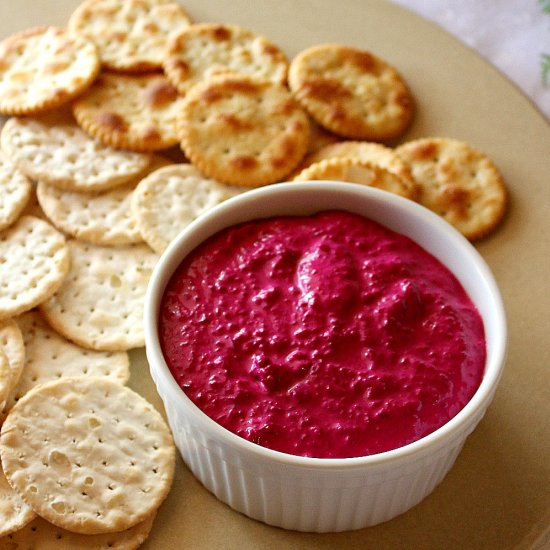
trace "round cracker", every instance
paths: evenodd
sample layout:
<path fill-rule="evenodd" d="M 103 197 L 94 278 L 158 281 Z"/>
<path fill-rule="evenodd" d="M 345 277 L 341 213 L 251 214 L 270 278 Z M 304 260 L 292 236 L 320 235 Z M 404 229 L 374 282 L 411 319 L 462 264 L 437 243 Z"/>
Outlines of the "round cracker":
<path fill-rule="evenodd" d="M 11 36 L 0 43 L 0 113 L 12 115 L 30 114 L 53 108 L 68 102 L 88 87 L 98 74 L 100 67 L 99 60 L 95 46 L 83 37 L 70 34 L 66 29 L 44 26 L 26 30 Z"/>
<path fill-rule="evenodd" d="M 183 98 L 179 96 L 176 90 L 162 74 L 151 74 L 134 76 L 103 73 L 94 83 L 90 89 L 73 103 L 73 112 L 78 123 L 88 134 L 111 146 L 136 151 L 152 151 L 169 148 L 179 142 L 176 124 L 177 115 L 182 107 Z"/>
<path fill-rule="evenodd" d="M 0 319 L 11 317 L 31 309 L 51 296 L 61 285 L 69 269 L 69 255 L 64 237 L 47 222 L 31 216 L 23 216 L 14 224 L 0 233 Z"/>
<path fill-rule="evenodd" d="M 245 74 L 282 84 L 286 83 L 288 60 L 279 48 L 262 36 L 240 26 L 223 24 L 206 23 L 189 26 L 169 42 L 166 55 L 163 61 L 163 67 L 168 78 L 180 93 L 184 94 L 196 83 L 206 78 L 226 73 Z"/>
<path fill-rule="evenodd" d="M 141 176 L 134 179 L 129 183 L 101 193 L 86 193 L 64 190 L 39 182 L 37 188 L 38 199 L 42 208 L 51 222 L 59 229 L 66 234 L 89 243 L 107 246 L 118 246 L 144 242 L 131 208 L 131 202 L 135 187 L 141 181 Z M 155 155 L 146 173 L 151 172 L 170 163 L 161 156 Z"/>
<path fill-rule="evenodd" d="M 205 177 L 198 169 L 191 165 L 179 164 L 157 170 L 142 180 L 136 188 L 132 198 L 132 207 L 139 229 L 145 240 L 157 253 L 161 254 L 176 235 L 201 214 L 225 200 L 239 193 L 244 189 L 226 185 Z"/>
<path fill-rule="evenodd" d="M 303 169 L 315 163 L 328 159 L 346 157 L 355 158 L 376 164 L 394 173 L 407 183 L 410 188 L 410 198 L 414 199 L 417 195 L 417 185 L 413 178 L 409 165 L 398 156 L 393 149 L 378 143 L 361 141 L 342 141 L 337 143 L 328 144 L 307 156 L 301 164 Z"/>
<path fill-rule="evenodd" d="M 26 354 L 26 350 L 23 337 L 20 329 L 17 323 L 12 319 L 0 320 L 0 349 L 6 356 L 8 361 L 9 371 L 8 391 L 0 401 L 0 417 L 9 395 L 13 389 L 18 383 L 22 374 L 25 363 Z"/>
<path fill-rule="evenodd" d="M 25 395 L 9 413 L 2 427 L 0 438 L 0 453 L 5 474 L 10 484 L 41 517 L 64 529 L 83 534 L 99 534 L 125 530 L 147 519 L 160 505 L 167 495 L 173 479 L 175 464 L 175 449 L 169 429 L 160 414 L 142 397 L 131 389 L 104 378 L 80 377 L 51 382 L 36 387 Z"/>
<path fill-rule="evenodd" d="M 297 181 L 322 180 L 329 180 L 356 183 L 365 185 L 393 193 L 408 199 L 412 198 L 411 190 L 408 183 L 394 173 L 374 163 L 354 158 L 343 157 L 323 160 L 306 168 L 293 179 Z"/>
<path fill-rule="evenodd" d="M 144 345 L 143 312 L 146 287 L 158 256 L 145 244 L 141 244 L 115 248 L 103 247 L 74 240 L 67 243 L 70 251 L 71 267 L 65 282 L 53 296 L 41 304 L 40 308 L 50 325 L 63 336 L 83 347 L 103 351 L 123 351 Z"/>
<path fill-rule="evenodd" d="M 36 515 L 30 506 L 27 505 L 18 493 L 9 484 L 5 476 L 0 461 L 0 537 L 3 537 L 22 528 L 34 519 Z M 0 546 L 4 547 L 0 542 Z"/>
<path fill-rule="evenodd" d="M 418 202 L 440 215 L 470 240 L 477 240 L 491 233 L 503 218 L 507 203 L 507 193 L 503 178 L 494 163 L 484 154 L 462 141 L 446 138 L 424 138 L 405 143 L 396 149 L 397 154 L 410 165 L 413 176 L 419 187 Z"/>
<path fill-rule="evenodd" d="M 56 526 L 39 517 L 37 517 L 21 529 L 7 536 L 6 540 L 17 548 L 26 549 L 35 548 L 43 550 L 135 550 L 146 540 L 151 531 L 156 514 L 127 530 L 114 533 L 94 535 L 85 535 L 71 532 Z"/>
<path fill-rule="evenodd" d="M 143 173 L 151 163 L 151 155 L 115 149 L 95 140 L 79 128 L 69 110 L 56 110 L 40 116 L 20 118 L 13 117 L 4 124 L 0 138 L 2 149 L 18 167 L 21 171 L 31 178 L 64 189 L 87 192 L 96 191 L 103 191 L 125 183 Z"/>
<path fill-rule="evenodd" d="M 32 311 L 17 317 L 16 321 L 22 332 L 26 354 L 23 371 L 17 383 L 10 392 L 4 410 L 6 414 L 27 392 L 37 385 L 64 378 L 82 376 L 105 377 L 121 384 L 127 383 L 129 376 L 129 358 L 127 352 L 102 352 L 90 350 L 80 347 L 65 339 L 50 327 L 38 311 Z"/>
<path fill-rule="evenodd" d="M 225 183 L 252 187 L 279 181 L 295 167 L 307 151 L 309 136 L 308 117 L 284 86 L 242 75 L 223 75 L 205 80 L 195 85 L 186 96 L 179 120 L 182 147 L 187 157 L 207 176 Z"/>
<path fill-rule="evenodd" d="M 85 0 L 73 13 L 69 20 L 69 29 L 92 40 L 97 46 L 102 64 L 108 69 L 125 72 L 145 72 L 161 68 L 167 41 L 189 25 L 191 19 L 179 3 L 171 0 Z"/>
<path fill-rule="evenodd" d="M 413 102 L 412 97 L 404 81 L 395 69 L 383 60 L 367 51 L 335 44 L 322 44 L 304 50 L 291 61 L 288 78 L 291 90 L 309 113 L 317 122 L 329 130 L 339 135 L 354 139 L 375 140 L 387 140 L 401 135 L 408 126 L 413 114 Z"/>
<path fill-rule="evenodd" d="M 4 229 L 16 221 L 23 211 L 31 196 L 32 188 L 32 182 L 19 170 L 15 167 L 11 161 L 7 159 L 5 155 L 0 153 L 0 230 Z"/>

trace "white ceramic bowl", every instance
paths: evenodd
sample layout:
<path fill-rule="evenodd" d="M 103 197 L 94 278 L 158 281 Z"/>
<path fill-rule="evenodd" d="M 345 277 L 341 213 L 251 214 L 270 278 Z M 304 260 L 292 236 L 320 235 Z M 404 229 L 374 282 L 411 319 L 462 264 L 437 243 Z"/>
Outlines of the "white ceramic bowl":
<path fill-rule="evenodd" d="M 501 297 L 490 270 L 475 249 L 453 228 L 433 213 L 413 202 L 366 186 L 336 182 L 308 182 L 273 185 L 250 191 L 229 200 L 202 216 L 184 230 L 171 244 L 158 262 L 148 288 L 145 311 L 146 350 L 152 376 L 163 401 L 176 444 L 185 462 L 197 478 L 223 502 L 250 517 L 279 527 L 303 531 L 326 532 L 357 529 L 386 521 L 404 512 L 424 499 L 441 481 L 452 466 L 466 439 L 482 418 L 493 397 L 504 364 L 506 348 L 506 321 Z M 164 360 L 159 343 L 157 325 L 160 302 L 167 282 L 184 257 L 205 239 L 222 229 L 244 221 L 280 215 L 304 215 L 331 209 L 340 209 L 363 215 L 410 237 L 445 264 L 458 278 L 476 305 L 484 321 L 487 346 L 487 361 L 482 383 L 470 402 L 449 422 L 431 434 L 404 447 L 371 456 L 340 459 L 323 459 L 294 456 L 265 448 L 245 440 L 223 428 L 198 409 L 177 385 Z"/>

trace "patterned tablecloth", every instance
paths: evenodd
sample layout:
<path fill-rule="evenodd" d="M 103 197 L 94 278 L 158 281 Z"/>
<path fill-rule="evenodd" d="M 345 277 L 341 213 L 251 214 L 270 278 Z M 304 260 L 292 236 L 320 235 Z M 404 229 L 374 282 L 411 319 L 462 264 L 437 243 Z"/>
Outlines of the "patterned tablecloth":
<path fill-rule="evenodd" d="M 519 86 L 546 116 L 550 120 L 550 0 L 393 0 L 394 2 L 435 22 L 478 52 Z"/>

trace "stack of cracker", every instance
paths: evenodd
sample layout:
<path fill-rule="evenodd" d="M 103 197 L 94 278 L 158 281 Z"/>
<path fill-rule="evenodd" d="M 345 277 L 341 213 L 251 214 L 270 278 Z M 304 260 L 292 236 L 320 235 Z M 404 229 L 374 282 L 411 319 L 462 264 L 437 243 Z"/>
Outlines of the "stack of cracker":
<path fill-rule="evenodd" d="M 235 25 L 194 22 L 176 0 L 85 0 L 69 18 L 66 28 L 40 27 L 18 33 L 0 42 L 0 114 L 11 116 L 0 134 L 0 424 L 0 534 L 12 547 L 135 548 L 144 541 L 172 482 L 175 454 L 171 436 L 161 416 L 142 398 L 124 386 L 129 376 L 128 349 L 144 346 L 142 314 L 145 290 L 156 260 L 180 230 L 205 211 L 251 187 L 284 181 L 335 180 L 369 185 L 414 200 L 437 212 L 473 241 L 490 233 L 504 216 L 507 193 L 501 176 L 491 160 L 466 143 L 448 138 L 424 138 L 399 144 L 413 119 L 414 102 L 405 80 L 389 63 L 370 52 L 338 44 L 320 44 L 304 50 L 290 61 L 276 44 L 250 30 Z"/>

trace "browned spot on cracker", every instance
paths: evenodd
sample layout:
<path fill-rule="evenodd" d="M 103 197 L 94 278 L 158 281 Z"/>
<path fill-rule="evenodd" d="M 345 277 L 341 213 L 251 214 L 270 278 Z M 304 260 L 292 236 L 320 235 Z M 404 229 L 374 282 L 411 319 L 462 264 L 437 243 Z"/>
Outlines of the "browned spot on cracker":
<path fill-rule="evenodd" d="M 371 73 L 376 67 L 376 62 L 373 56 L 367 52 L 350 49 L 343 49 L 342 54 L 344 60 L 349 62 L 357 68 L 362 72 L 367 73 Z"/>
<path fill-rule="evenodd" d="M 291 98 L 287 100 L 278 104 L 272 109 L 271 114 L 276 115 L 288 116 L 292 114 L 295 110 L 299 108 L 299 106 L 296 101 Z"/>
<path fill-rule="evenodd" d="M 151 33 L 155 33 L 160 30 L 159 29 L 158 25 L 153 22 L 147 22 L 143 27 L 144 30 Z"/>
<path fill-rule="evenodd" d="M 187 64 L 184 60 L 177 58 L 179 59 L 176 59 L 171 62 L 171 66 L 180 73 L 180 75 L 184 76 L 188 74 L 190 69 L 188 63 Z"/>
<path fill-rule="evenodd" d="M 412 158 L 417 159 L 423 159 L 427 160 L 432 159 L 437 155 L 438 151 L 438 147 L 436 143 L 432 142 L 428 142 L 420 144 L 414 148 L 411 152 Z"/>
<path fill-rule="evenodd" d="M 230 39 L 231 38 L 231 34 L 230 30 L 223 26 L 217 26 L 211 29 L 211 34 L 214 39 L 218 41 L 226 41 Z"/>
<path fill-rule="evenodd" d="M 242 80 L 228 80 L 224 85 L 225 88 L 234 92 L 245 94 L 256 94 L 262 89 L 262 85 L 251 82 Z"/>
<path fill-rule="evenodd" d="M 468 191 L 462 187 L 453 185 L 449 185 L 442 190 L 441 197 L 442 203 L 449 209 L 451 209 L 461 217 L 466 217 L 468 212 L 468 205 L 470 200 L 470 196 Z"/>
<path fill-rule="evenodd" d="M 150 127 L 147 127 L 143 135 L 144 140 L 145 140 L 149 142 L 154 141 L 152 142 L 160 141 L 161 139 L 161 135 L 157 128 L 153 126 L 148 126 Z"/>
<path fill-rule="evenodd" d="M 254 128 L 253 124 L 250 123 L 232 114 L 226 113 L 221 113 L 217 116 L 217 120 L 223 124 L 228 126 L 232 129 L 237 131 L 240 130 L 248 130 Z"/>
<path fill-rule="evenodd" d="M 124 118 L 117 113 L 111 112 L 102 112 L 96 115 L 96 119 L 97 123 L 106 128 L 115 132 L 125 132 L 128 130 L 128 126 Z"/>
<path fill-rule="evenodd" d="M 125 41 L 127 37 L 127 33 L 119 31 L 120 32 L 112 32 L 109 37 L 110 40 L 121 43 Z"/>
<path fill-rule="evenodd" d="M 142 97 L 145 105 L 154 108 L 162 107 L 176 99 L 177 95 L 177 90 L 171 84 L 164 80 L 157 80 L 152 83 L 143 90 Z"/>
<path fill-rule="evenodd" d="M 69 63 L 65 61 L 52 61 L 54 62 L 47 63 L 44 67 L 44 72 L 47 73 L 55 73 L 60 72 L 66 69 L 69 65 Z"/>
<path fill-rule="evenodd" d="M 206 104 L 210 104 L 220 100 L 225 96 L 221 90 L 211 88 L 207 88 L 201 93 L 200 97 L 200 101 Z"/>
<path fill-rule="evenodd" d="M 278 56 L 281 54 L 280 50 L 276 46 L 272 44 L 266 43 L 267 44 L 263 44 L 262 50 L 266 55 L 273 56 Z"/>
<path fill-rule="evenodd" d="M 339 81 L 332 79 L 320 79 L 303 81 L 302 89 L 310 98 L 325 102 L 329 102 L 333 100 L 348 98 L 352 95 L 350 91 L 345 88 Z"/>
<path fill-rule="evenodd" d="M 275 155 L 269 159 L 269 162 L 273 168 L 281 168 L 287 165 L 289 157 L 293 157 L 296 149 L 294 140 L 287 136 L 285 136 L 279 141 L 277 149 Z"/>
<path fill-rule="evenodd" d="M 257 159 L 251 156 L 247 155 L 242 155 L 231 158 L 230 163 L 235 169 L 241 170 L 245 171 L 254 169 L 258 164 Z"/>

